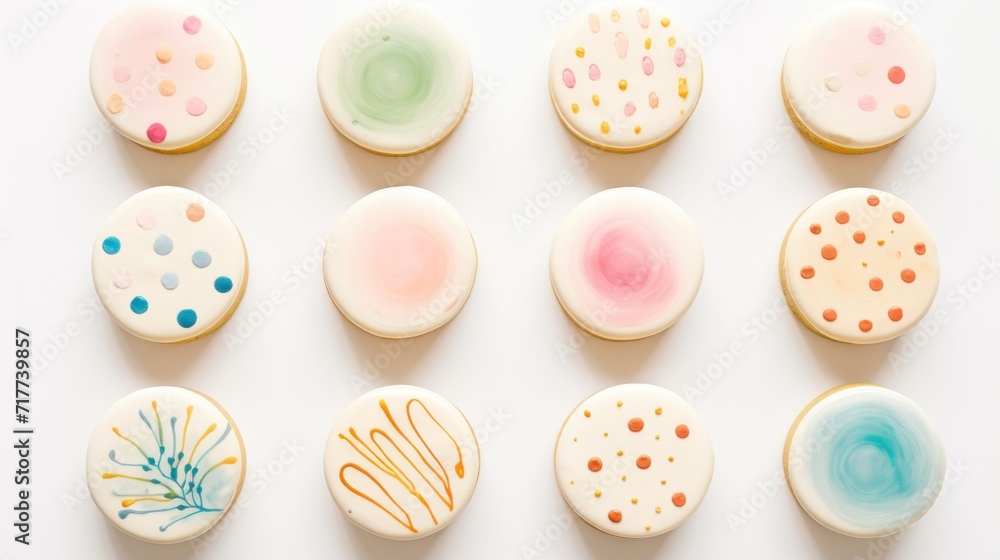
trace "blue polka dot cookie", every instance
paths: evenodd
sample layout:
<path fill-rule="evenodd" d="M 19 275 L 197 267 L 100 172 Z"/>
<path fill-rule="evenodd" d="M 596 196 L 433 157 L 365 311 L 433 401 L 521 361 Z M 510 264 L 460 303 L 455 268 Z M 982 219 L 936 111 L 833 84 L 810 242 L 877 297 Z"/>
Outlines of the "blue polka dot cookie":
<path fill-rule="evenodd" d="M 94 285 L 102 302 L 114 320 L 127 331 L 146 340 L 163 343 L 187 342 L 208 334 L 223 324 L 237 307 L 245 291 L 248 269 L 246 249 L 239 231 L 230 218 L 213 202 L 194 192 L 183 188 L 164 186 L 145 190 L 127 200 L 114 211 L 99 231 L 94 246 L 92 262 Z"/>

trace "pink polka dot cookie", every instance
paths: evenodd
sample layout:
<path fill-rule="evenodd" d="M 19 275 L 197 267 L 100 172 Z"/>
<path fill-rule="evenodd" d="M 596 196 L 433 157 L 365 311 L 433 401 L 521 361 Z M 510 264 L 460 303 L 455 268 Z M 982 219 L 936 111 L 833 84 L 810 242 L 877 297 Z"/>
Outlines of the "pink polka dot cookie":
<path fill-rule="evenodd" d="M 700 288 L 704 267 L 704 257 L 700 237 L 695 225 L 683 210 L 666 197 L 645 189 L 629 187 L 606 190 L 587 199 L 573 210 L 560 227 L 553 242 L 550 255 L 550 278 L 556 297 L 566 313 L 580 328 L 600 338 L 619 341 L 640 339 L 659 333 L 674 324 L 691 306 Z"/>
<path fill-rule="evenodd" d="M 651 2 L 619 0 L 600 4 L 584 12 L 567 26 L 553 48 L 549 72 L 550 95 L 557 113 L 570 132 L 592 146 L 612 152 L 631 153 L 651 148 L 669 139 L 685 124 L 697 105 L 702 89 L 702 66 L 697 45 L 687 28 L 660 6 Z"/>
<path fill-rule="evenodd" d="M 394 187 L 376 191 L 357 202 L 341 217 L 328 238 L 323 264 L 326 287 L 333 302 L 346 318 L 364 331 L 383 338 L 398 339 L 419 336 L 443 326 L 458 314 L 471 294 L 477 271 L 478 259 L 473 237 L 458 212 L 440 196 L 418 187 Z"/>
<path fill-rule="evenodd" d="M 788 49 L 782 73 L 782 89 L 786 108 L 799 129 L 818 145 L 841 153 L 864 153 L 879 150 L 897 141 L 914 127 L 929 109 L 936 88 L 936 73 L 933 55 L 919 31 L 898 9 L 883 4 L 853 1 L 841 3 L 821 13 L 801 30 Z"/>
<path fill-rule="evenodd" d="M 158 1 L 134 5 L 116 16 L 102 31 L 94 47 L 90 68 L 90 79 L 93 96 L 102 114 L 119 133 L 142 147 L 161 153 L 182 153 L 196 150 L 212 142 L 228 129 L 240 111 L 246 93 L 246 69 L 239 45 L 225 26 L 205 9 L 187 3 Z"/>
<path fill-rule="evenodd" d="M 926 225 L 908 204 L 889 193 L 865 188 L 850 188 L 831 194 L 805 210 L 790 227 L 782 248 L 779 267 L 782 288 L 793 312 L 810 330 L 836 341 L 858 344 L 878 343 L 898 337 L 920 322 L 929 310 L 938 290 L 940 273 L 937 248 Z"/>
<path fill-rule="evenodd" d="M 625 384 L 606 389 L 587 398 L 571 412 L 564 423 L 555 447 L 555 467 L 557 483 L 565 500 L 582 519 L 595 528 L 615 536 L 637 538 L 657 536 L 676 528 L 693 514 L 706 496 L 714 472 L 714 451 L 710 437 L 697 412 L 679 395 L 658 386 L 643 384 Z"/>

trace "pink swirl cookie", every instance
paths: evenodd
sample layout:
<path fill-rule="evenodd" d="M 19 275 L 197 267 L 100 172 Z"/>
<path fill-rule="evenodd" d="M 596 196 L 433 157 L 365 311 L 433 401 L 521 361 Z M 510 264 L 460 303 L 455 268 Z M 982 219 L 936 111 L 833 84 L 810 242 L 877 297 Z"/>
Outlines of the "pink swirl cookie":
<path fill-rule="evenodd" d="M 799 129 L 820 146 L 843 153 L 862 153 L 874 151 L 890 145 L 911 130 L 929 109 L 936 88 L 936 70 L 932 53 L 919 31 L 897 8 L 874 3 L 857 1 L 838 4 L 820 14 L 802 29 L 788 49 L 782 73 L 782 88 L 787 110 Z"/>
<path fill-rule="evenodd" d="M 665 330 L 678 320 L 692 304 L 700 287 L 704 266 L 704 257 L 700 237 L 694 224 L 682 209 L 664 196 L 641 188 L 628 187 L 607 190 L 590 197 L 574 209 L 560 227 L 553 242 L 550 257 L 550 277 L 556 297 L 569 317 L 583 329 L 597 337 L 612 340 L 633 340 L 647 337 Z"/>
<path fill-rule="evenodd" d="M 940 273 L 937 248 L 927 226 L 910 206 L 890 193 L 864 188 L 850 188 L 831 194 L 805 210 L 790 227 L 781 252 L 779 268 L 781 282 L 786 298 L 795 314 L 807 327 L 821 335 L 836 341 L 859 344 L 879 343 L 898 337 L 920 322 L 929 310 L 938 290 Z"/>
<path fill-rule="evenodd" d="M 207 11 L 195 5 L 170 1 L 137 4 L 116 16 L 102 31 L 94 47 L 91 59 L 90 79 L 93 96 L 103 115 L 119 133 L 144 148 L 163 153 L 183 153 L 198 149 L 212 142 L 230 127 L 242 106 L 246 89 L 246 69 L 239 45 L 225 26 Z"/>

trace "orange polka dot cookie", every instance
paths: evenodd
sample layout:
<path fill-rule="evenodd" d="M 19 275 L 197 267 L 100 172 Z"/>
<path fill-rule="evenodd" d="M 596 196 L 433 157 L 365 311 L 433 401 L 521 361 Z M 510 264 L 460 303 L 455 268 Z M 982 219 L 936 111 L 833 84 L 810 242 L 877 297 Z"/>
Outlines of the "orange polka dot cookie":
<path fill-rule="evenodd" d="M 929 109 L 936 87 L 936 68 L 932 53 L 919 31 L 898 9 L 882 4 L 855 1 L 841 3 L 819 14 L 800 31 L 787 50 L 782 73 L 782 90 L 786 108 L 799 129 L 817 144 L 831 150 L 846 153 L 865 153 L 881 149 L 895 142 L 915 126 Z"/>
<path fill-rule="evenodd" d="M 696 45 L 688 29 L 660 6 L 649 2 L 620 0 L 597 5 L 569 24 L 555 44 L 551 57 L 549 75 L 550 94 L 557 113 L 569 131 L 586 143 L 607 151 L 625 153 L 641 151 L 656 146 L 673 136 L 686 122 L 696 107 L 702 91 L 702 66 Z"/>
<path fill-rule="evenodd" d="M 937 248 L 926 225 L 908 204 L 889 193 L 865 188 L 850 188 L 827 196 L 804 211 L 794 222 L 788 232 L 780 255 L 779 272 L 783 291 L 795 315 L 812 331 L 836 341 L 858 344 L 879 343 L 898 337 L 920 322 L 929 310 L 938 290 L 940 273 Z"/>
<path fill-rule="evenodd" d="M 93 49 L 90 68 L 90 79 L 93 96 L 102 114 L 119 133 L 144 148 L 163 153 L 183 153 L 198 149 L 212 142 L 228 129 L 240 111 L 246 93 L 246 69 L 239 45 L 225 26 L 209 12 L 199 6 L 170 1 L 137 4 L 120 13 L 103 29 Z"/>
<path fill-rule="evenodd" d="M 625 384 L 608 388 L 589 397 L 573 410 L 564 423 L 555 448 L 555 467 L 557 483 L 566 501 L 584 521 L 599 530 L 620 537 L 639 538 L 656 536 L 676 528 L 694 513 L 707 493 L 714 471 L 714 450 L 707 431 L 696 411 L 677 394 L 657 386 L 644 384 Z"/>

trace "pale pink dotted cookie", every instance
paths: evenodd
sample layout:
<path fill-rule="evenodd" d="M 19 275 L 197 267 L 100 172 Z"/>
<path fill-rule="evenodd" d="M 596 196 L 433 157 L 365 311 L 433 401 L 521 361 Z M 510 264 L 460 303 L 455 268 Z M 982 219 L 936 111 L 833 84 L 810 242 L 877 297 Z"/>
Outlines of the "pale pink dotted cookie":
<path fill-rule="evenodd" d="M 806 326 L 825 337 L 842 342 L 865 344 L 883 342 L 899 336 L 920 322 L 932 305 L 938 289 L 940 273 L 936 246 L 926 225 L 909 205 L 891 194 L 871 189 L 851 188 L 829 195 L 807 209 L 792 225 L 787 235 L 780 258 L 780 276 L 786 298 L 798 317 Z"/>
<path fill-rule="evenodd" d="M 203 147 L 223 133 L 233 121 L 242 105 L 246 88 L 246 71 L 240 48 L 226 27 L 206 10 L 195 5 L 173 2 L 140 3 L 120 13 L 102 30 L 92 53 L 90 73 L 92 93 L 102 113 L 116 130 L 130 140 L 150 150 L 167 153 L 183 153 Z"/>

